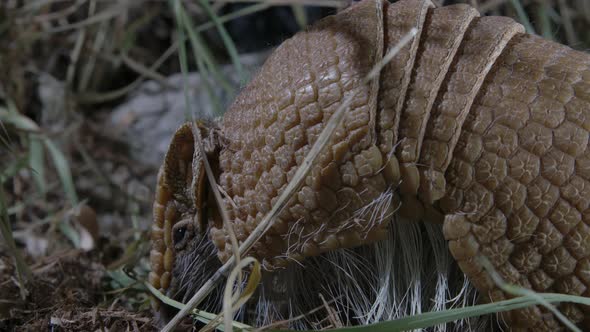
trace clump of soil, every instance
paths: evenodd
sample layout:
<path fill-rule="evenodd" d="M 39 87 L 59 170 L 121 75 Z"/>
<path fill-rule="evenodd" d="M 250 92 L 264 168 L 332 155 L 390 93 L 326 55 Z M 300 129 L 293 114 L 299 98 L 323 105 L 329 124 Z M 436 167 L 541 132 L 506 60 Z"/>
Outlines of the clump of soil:
<path fill-rule="evenodd" d="M 21 290 L 15 276 L 16 272 L 11 259 L 6 256 L 0 258 L 0 331 L 153 331 L 157 330 L 150 311 L 130 311 L 116 300 L 109 299 L 104 292 L 106 269 L 93 255 L 76 250 L 71 250 L 44 258 L 32 266 L 32 277 L 23 285 L 27 294 L 23 300 L 20 295 Z"/>

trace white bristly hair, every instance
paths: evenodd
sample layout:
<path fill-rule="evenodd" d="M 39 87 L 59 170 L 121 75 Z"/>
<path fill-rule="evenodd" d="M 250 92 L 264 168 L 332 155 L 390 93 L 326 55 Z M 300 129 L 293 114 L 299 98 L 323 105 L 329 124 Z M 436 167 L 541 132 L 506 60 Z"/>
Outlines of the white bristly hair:
<path fill-rule="evenodd" d="M 352 249 L 340 249 L 307 259 L 300 264 L 294 263 L 285 269 L 271 273 L 264 273 L 262 283 L 256 296 L 235 317 L 253 326 L 262 327 L 281 320 L 286 322 L 280 326 L 295 329 L 319 329 L 330 327 L 368 324 L 405 317 L 431 311 L 437 311 L 477 304 L 478 299 L 477 292 L 466 279 L 448 251 L 447 242 L 442 235 L 442 225 L 438 224 L 407 221 L 396 215 L 386 214 L 394 192 L 390 190 L 359 211 L 373 223 L 389 222 L 387 239 Z M 481 317 L 428 328 L 423 331 L 486 331 L 497 325 L 492 317 Z"/>

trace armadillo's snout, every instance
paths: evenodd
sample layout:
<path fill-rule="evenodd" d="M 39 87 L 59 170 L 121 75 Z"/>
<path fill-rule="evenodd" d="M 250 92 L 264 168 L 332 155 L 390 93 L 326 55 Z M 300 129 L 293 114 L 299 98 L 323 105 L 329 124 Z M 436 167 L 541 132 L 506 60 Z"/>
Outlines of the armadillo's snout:
<path fill-rule="evenodd" d="M 215 209 L 215 204 L 209 202 L 205 188 L 205 174 L 202 166 L 203 160 L 196 136 L 201 128 L 188 122 L 177 130 L 172 140 L 163 165 L 158 175 L 158 182 L 153 209 L 152 244 L 150 255 L 151 271 L 149 275 L 149 283 L 165 295 L 179 302 L 185 302 L 204 281 L 209 275 L 208 271 L 215 271 L 220 264 L 213 245 L 207 235 L 208 219 Z M 160 312 L 164 321 L 174 313 L 176 309 L 166 306 L 161 306 L 159 302 L 154 302 L 155 306 L 160 308 Z"/>

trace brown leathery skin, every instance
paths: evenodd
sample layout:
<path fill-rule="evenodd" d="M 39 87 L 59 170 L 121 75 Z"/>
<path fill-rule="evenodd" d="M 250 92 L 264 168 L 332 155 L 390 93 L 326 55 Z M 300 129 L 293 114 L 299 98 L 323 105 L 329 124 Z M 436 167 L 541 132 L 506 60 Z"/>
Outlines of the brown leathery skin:
<path fill-rule="evenodd" d="M 500 17 L 479 17 L 476 11 L 465 4 L 436 8 L 429 1 L 403 0 L 392 4 L 376 0 L 365 0 L 308 28 L 280 45 L 227 111 L 221 123 L 213 129 L 223 138 L 208 159 L 217 164 L 218 183 L 228 196 L 225 200 L 238 241 L 244 241 L 266 214 L 287 185 L 329 119 L 346 96 L 358 92 L 344 120 L 304 182 L 275 223 L 249 253 L 261 260 L 267 271 L 328 251 L 365 244 L 381 239 L 400 199 L 399 214 L 409 219 L 442 222 L 451 253 L 475 287 L 488 299 L 499 300 L 510 297 L 496 286 L 482 266 L 480 258 L 487 258 L 506 281 L 538 291 L 590 296 L 590 152 L 587 148 L 590 130 L 590 55 L 529 35 L 513 20 Z M 205 191 L 201 165 L 193 147 L 184 147 L 193 140 L 185 125 L 175 135 L 158 181 L 153 225 L 150 283 L 161 290 L 180 286 L 178 260 L 187 255 L 187 248 L 202 248 L 196 244 L 176 250 L 172 229 L 199 213 L 191 235 L 208 231 L 208 237 L 222 262 L 231 255 L 228 236 L 218 218 L 204 217 Z M 554 316 L 541 308 L 535 307 L 502 314 L 510 329 L 549 331 L 562 329 Z M 413 27 L 419 32 L 383 70 L 379 79 L 363 85 L 362 80 L 375 63 Z M 562 303 L 557 307 L 571 320 L 583 328 L 590 328 L 590 308 Z"/>

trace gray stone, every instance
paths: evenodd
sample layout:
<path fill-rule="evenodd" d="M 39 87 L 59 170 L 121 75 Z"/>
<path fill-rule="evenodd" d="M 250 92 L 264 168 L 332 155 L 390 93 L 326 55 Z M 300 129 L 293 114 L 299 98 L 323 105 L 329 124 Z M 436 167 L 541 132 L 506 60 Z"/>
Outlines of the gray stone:
<path fill-rule="evenodd" d="M 167 78 L 165 84 L 154 81 L 148 81 L 142 84 L 129 99 L 114 110 L 108 120 L 108 125 L 115 135 L 125 138 L 130 145 L 131 157 L 135 160 L 147 166 L 159 167 L 175 130 L 187 119 L 186 114 L 184 85 L 185 79 L 182 74 L 177 74 Z M 211 119 L 221 114 L 215 114 L 213 102 L 202 81 L 202 77 L 197 73 L 190 73 L 186 78 L 189 88 L 189 96 L 190 110 L 194 115 L 196 119 Z M 241 56 L 241 62 L 249 76 L 261 66 L 269 52 L 263 52 Z M 232 65 L 221 66 L 222 72 L 234 86 L 236 94 L 240 87 L 240 80 Z M 223 109 L 227 108 L 234 96 L 226 93 L 221 87 L 213 85 L 214 93 L 220 101 Z"/>

